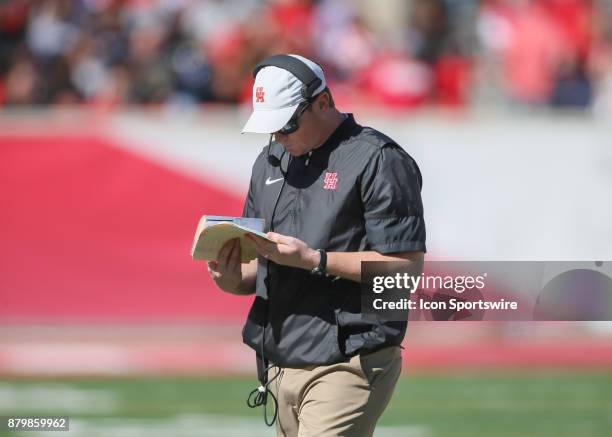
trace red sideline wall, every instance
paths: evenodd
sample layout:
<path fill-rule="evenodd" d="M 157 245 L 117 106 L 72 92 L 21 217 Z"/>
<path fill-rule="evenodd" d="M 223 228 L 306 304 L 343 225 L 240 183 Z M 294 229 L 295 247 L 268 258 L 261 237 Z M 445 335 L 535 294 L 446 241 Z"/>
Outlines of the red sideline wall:
<path fill-rule="evenodd" d="M 213 185 L 199 182 L 115 147 L 100 134 L 0 134 L 0 321 L 60 320 L 192 321 L 243 321 L 251 298 L 239 298 L 219 292 L 208 277 L 203 263 L 191 261 L 190 252 L 193 235 L 198 219 L 204 213 L 241 214 L 243 200 Z"/>

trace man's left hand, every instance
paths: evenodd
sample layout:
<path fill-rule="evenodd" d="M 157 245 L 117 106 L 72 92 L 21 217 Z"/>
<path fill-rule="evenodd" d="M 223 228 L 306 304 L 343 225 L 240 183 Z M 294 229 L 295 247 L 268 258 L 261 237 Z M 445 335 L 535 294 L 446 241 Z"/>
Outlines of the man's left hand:
<path fill-rule="evenodd" d="M 247 237 L 254 242 L 257 252 L 262 256 L 278 264 L 310 270 L 316 267 L 319 263 L 320 254 L 315 250 L 311 248 L 304 242 L 296 238 L 268 231 L 267 235 L 271 242 L 252 234 L 248 234 Z"/>

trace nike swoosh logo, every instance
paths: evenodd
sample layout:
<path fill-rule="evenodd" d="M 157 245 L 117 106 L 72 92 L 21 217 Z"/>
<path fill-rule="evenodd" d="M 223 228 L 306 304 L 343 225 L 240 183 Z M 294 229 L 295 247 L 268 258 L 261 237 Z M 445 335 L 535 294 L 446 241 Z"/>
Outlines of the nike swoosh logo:
<path fill-rule="evenodd" d="M 273 180 L 268 177 L 266 181 L 265 182 L 266 185 L 270 185 L 284 179 L 283 177 L 277 179 L 273 179 Z"/>

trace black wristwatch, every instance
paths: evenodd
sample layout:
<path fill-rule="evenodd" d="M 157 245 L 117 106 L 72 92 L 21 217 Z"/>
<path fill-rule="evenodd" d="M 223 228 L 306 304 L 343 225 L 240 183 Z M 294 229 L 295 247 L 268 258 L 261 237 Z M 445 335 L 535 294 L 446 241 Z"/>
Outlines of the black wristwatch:
<path fill-rule="evenodd" d="M 327 258 L 327 254 L 325 250 L 321 249 L 317 249 L 317 250 L 320 254 L 320 260 L 318 266 L 314 268 L 311 270 L 311 274 L 319 277 L 323 277 L 326 276 Z"/>

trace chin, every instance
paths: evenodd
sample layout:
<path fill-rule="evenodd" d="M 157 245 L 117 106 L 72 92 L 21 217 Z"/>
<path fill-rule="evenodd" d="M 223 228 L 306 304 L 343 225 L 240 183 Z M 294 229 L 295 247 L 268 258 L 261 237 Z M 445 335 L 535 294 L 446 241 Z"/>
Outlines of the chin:
<path fill-rule="evenodd" d="M 298 149 L 290 146 L 285 146 L 285 149 L 288 154 L 295 157 L 300 156 L 304 153 Z"/>

